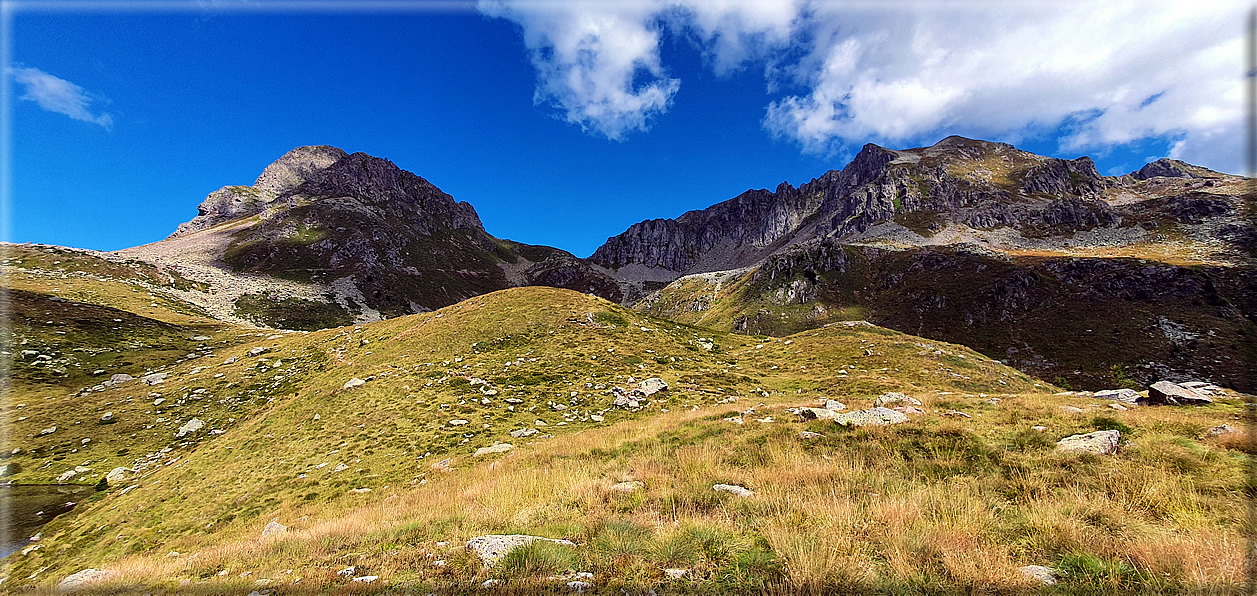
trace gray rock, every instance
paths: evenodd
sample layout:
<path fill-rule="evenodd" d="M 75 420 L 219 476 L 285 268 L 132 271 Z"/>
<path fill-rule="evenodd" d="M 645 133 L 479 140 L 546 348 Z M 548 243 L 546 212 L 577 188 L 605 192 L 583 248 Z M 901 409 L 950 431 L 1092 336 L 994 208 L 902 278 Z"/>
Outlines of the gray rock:
<path fill-rule="evenodd" d="M 689 573 L 689 569 L 677 568 L 668 568 L 664 570 L 664 574 L 668 579 L 677 580 L 685 578 Z"/>
<path fill-rule="evenodd" d="M 725 484 L 716 484 L 712 487 L 714 491 L 723 492 L 728 492 L 740 498 L 747 498 L 753 496 L 754 492 L 742 486 Z"/>
<path fill-rule="evenodd" d="M 113 374 L 110 378 L 110 382 L 116 384 L 132 380 L 135 378 L 128 374 L 122 373 Z"/>
<path fill-rule="evenodd" d="M 269 351 L 269 347 L 260 346 L 252 348 L 248 351 L 247 355 L 251 357 L 258 356 Z"/>
<path fill-rule="evenodd" d="M 508 553 L 516 548 L 538 541 L 546 541 L 560 545 L 574 547 L 574 543 L 568 540 L 552 539 L 543 537 L 515 534 L 517 535 L 487 535 L 475 537 L 469 540 L 466 546 L 479 557 L 485 567 L 491 567 L 501 561 Z"/>
<path fill-rule="evenodd" d="M 464 419 L 455 419 L 448 422 L 449 426 L 461 426 L 469 424 L 469 421 Z"/>
<path fill-rule="evenodd" d="M 845 404 L 835 400 L 827 399 L 823 399 L 821 408 L 836 411 L 842 410 L 846 408 Z"/>
<path fill-rule="evenodd" d="M 606 419 L 601 415 L 595 414 L 591 414 L 593 415 L 590 415 L 590 420 L 594 422 L 602 422 Z"/>
<path fill-rule="evenodd" d="M 1027 565 L 1019 568 L 1019 570 L 1025 577 L 1039 582 L 1045 585 L 1055 585 L 1057 582 L 1058 572 L 1054 569 L 1047 567 L 1036 565 Z"/>
<path fill-rule="evenodd" d="M 652 377 L 642 381 L 639 385 L 640 390 L 644 396 L 648 397 L 658 392 L 668 390 L 668 385 L 660 378 L 656 377 Z"/>
<path fill-rule="evenodd" d="M 1085 434 L 1072 435 L 1059 440 L 1055 450 L 1069 452 L 1084 452 L 1098 454 L 1114 454 L 1120 444 L 1121 434 L 1118 430 L 1104 430 Z"/>
<path fill-rule="evenodd" d="M 1129 404 L 1135 404 L 1141 397 L 1138 392 L 1130 389 L 1122 388 L 1123 389 L 1102 390 L 1094 393 L 1094 397 L 1098 399 L 1104 399 L 1116 401 Z"/>
<path fill-rule="evenodd" d="M 511 437 L 516 438 L 523 438 L 538 434 L 540 432 L 535 429 L 530 428 L 528 429 L 520 429 L 514 430 L 509 433 Z"/>
<path fill-rule="evenodd" d="M 110 580 L 119 576 L 118 572 L 110 570 L 90 569 L 85 569 L 64 578 L 57 585 L 57 592 L 71 592 L 86 588 L 88 585 Z"/>
<path fill-rule="evenodd" d="M 820 419 L 834 419 L 841 414 L 838 411 L 826 408 L 820 408 L 803 407 L 792 410 L 799 418 L 805 421 Z"/>
<path fill-rule="evenodd" d="M 640 407 L 640 402 L 634 394 L 622 393 L 617 395 L 613 403 L 613 407 L 619 407 L 627 409 L 634 409 Z"/>
<path fill-rule="evenodd" d="M 479 448 L 473 455 L 473 457 L 477 457 L 485 455 L 507 452 L 513 448 L 513 445 L 508 443 L 497 443 L 491 446 Z"/>
<path fill-rule="evenodd" d="M 345 390 L 357 387 L 364 385 L 366 381 L 360 378 L 354 377 L 344 383 L 342 389 Z"/>
<path fill-rule="evenodd" d="M 1223 424 L 1212 428 L 1207 431 L 1206 436 L 1211 437 L 1240 432 L 1240 430 L 1227 424 Z"/>
<path fill-rule="evenodd" d="M 281 524 L 276 520 L 271 520 L 264 528 L 261 535 L 265 537 L 266 536 L 278 535 L 286 533 L 288 531 L 288 527 Z"/>
<path fill-rule="evenodd" d="M 1147 402 L 1154 404 L 1185 405 L 1195 405 L 1212 403 L 1212 399 L 1194 390 L 1166 381 L 1159 381 L 1150 387 Z"/>
<path fill-rule="evenodd" d="M 582 593 L 587 590 L 591 590 L 593 588 L 593 584 L 589 582 L 581 581 L 571 581 L 566 584 L 568 588 L 572 589 L 578 593 Z"/>
<path fill-rule="evenodd" d="M 112 422 L 114 414 L 110 411 L 103 414 L 100 419 L 101 422 Z"/>
<path fill-rule="evenodd" d="M 805 440 L 813 440 L 821 438 L 824 436 L 823 434 L 810 431 L 800 431 L 798 435 L 800 439 Z"/>
<path fill-rule="evenodd" d="M 141 379 L 143 383 L 150 385 L 154 385 L 162 383 L 168 377 L 168 373 L 164 372 L 158 372 L 142 376 Z"/>
<path fill-rule="evenodd" d="M 622 493 L 631 493 L 640 489 L 645 485 L 639 481 L 625 481 L 613 485 L 610 490 L 613 492 Z"/>
<path fill-rule="evenodd" d="M 888 392 L 875 399 L 874 403 L 874 407 L 886 407 L 888 408 L 896 406 L 921 406 L 922 402 L 910 397 L 905 394 L 897 392 Z"/>
<path fill-rule="evenodd" d="M 838 415 L 834 417 L 835 422 L 840 424 L 857 426 L 874 425 L 874 426 L 906 423 L 910 420 L 906 414 L 884 407 L 875 407 L 870 409 L 855 411 Z"/>
<path fill-rule="evenodd" d="M 130 470 L 124 467 L 116 467 L 106 474 L 105 478 L 108 483 L 113 484 L 117 484 L 122 482 L 126 479 L 126 475 Z"/>
<path fill-rule="evenodd" d="M 39 436 L 44 436 L 52 434 L 56 432 L 57 428 L 56 426 L 45 428 L 39 432 Z"/>
<path fill-rule="evenodd" d="M 189 434 L 196 432 L 205 426 L 204 422 L 197 418 L 192 418 L 178 429 L 175 435 L 176 438 L 181 438 Z"/>

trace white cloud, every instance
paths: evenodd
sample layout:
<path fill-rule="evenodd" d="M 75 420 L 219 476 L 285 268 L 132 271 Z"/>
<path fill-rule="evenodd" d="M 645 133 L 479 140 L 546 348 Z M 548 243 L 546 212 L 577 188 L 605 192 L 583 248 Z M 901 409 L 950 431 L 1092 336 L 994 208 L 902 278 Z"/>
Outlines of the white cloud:
<path fill-rule="evenodd" d="M 33 101 L 43 109 L 52 112 L 63 114 L 74 119 L 98 124 L 107 130 L 112 130 L 113 118 L 111 114 L 103 112 L 96 114 L 88 108 L 96 99 L 78 85 L 35 68 L 27 67 L 17 67 L 7 69 L 15 80 L 24 86 L 25 92 L 19 99 Z"/>
<path fill-rule="evenodd" d="M 669 76 L 658 51 L 662 27 L 696 40 L 718 74 L 759 62 L 765 66 L 767 88 L 778 96 L 767 104 L 763 124 L 770 133 L 796 142 L 809 152 L 825 152 L 871 142 L 894 145 L 930 142 L 951 133 L 1010 141 L 1067 130 L 1059 142 L 1062 151 L 1100 150 L 1153 137 L 1173 144 L 1173 155 L 1232 173 L 1241 169 L 1243 29 L 1247 6 L 1227 0 L 1078 0 L 1071 2 L 843 3 L 821 0 L 653 0 L 614 2 L 549 2 L 522 0 L 482 0 L 481 11 L 519 22 L 539 75 L 537 100 L 557 106 L 567 120 L 614 139 L 648 127 L 649 121 L 666 112 L 681 82 Z"/>

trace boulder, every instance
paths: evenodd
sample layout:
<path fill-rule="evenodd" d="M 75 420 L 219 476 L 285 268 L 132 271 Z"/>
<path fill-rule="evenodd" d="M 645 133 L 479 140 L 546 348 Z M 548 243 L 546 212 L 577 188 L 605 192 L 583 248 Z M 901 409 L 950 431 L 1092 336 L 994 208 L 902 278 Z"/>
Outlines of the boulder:
<path fill-rule="evenodd" d="M 1118 430 L 1103 430 L 1085 434 L 1072 435 L 1059 440 L 1055 450 L 1069 452 L 1084 452 L 1098 454 L 1111 454 L 1115 453 L 1120 443 L 1121 435 Z"/>
<path fill-rule="evenodd" d="M 1146 401 L 1151 404 L 1194 405 L 1212 403 L 1212 399 L 1194 390 L 1166 381 L 1160 381 L 1149 387 L 1149 395 Z"/>
<path fill-rule="evenodd" d="M 134 377 L 128 374 L 122 373 L 113 374 L 110 378 L 110 382 L 115 384 L 124 382 L 129 381 L 134 379 Z"/>
<path fill-rule="evenodd" d="M 354 377 L 344 383 L 342 389 L 345 390 L 357 387 L 364 385 L 366 381 L 360 378 Z"/>
<path fill-rule="evenodd" d="M 181 438 L 189 434 L 196 432 L 205 426 L 204 422 L 197 418 L 192 418 L 178 429 L 175 435 L 176 438 Z"/>
<path fill-rule="evenodd" d="M 1055 585 L 1057 582 L 1058 572 L 1054 569 L 1047 567 L 1036 565 L 1027 565 L 1019 568 L 1020 572 L 1029 579 L 1034 580 L 1045 585 Z"/>
<path fill-rule="evenodd" d="M 475 537 L 469 540 L 466 546 L 479 557 L 485 567 L 490 567 L 501 561 L 508 553 L 516 548 L 538 541 L 546 541 L 560 545 L 574 547 L 574 543 L 568 540 L 552 539 L 543 537 L 515 534 L 517 535 L 487 535 Z"/>
<path fill-rule="evenodd" d="M 634 409 L 640 407 L 640 402 L 635 393 L 619 393 L 616 397 L 613 403 L 613 407 L 619 407 L 629 409 Z"/>
<path fill-rule="evenodd" d="M 1123 388 L 1121 389 L 1115 389 L 1098 391 L 1094 393 L 1094 397 L 1098 399 L 1105 399 L 1130 404 L 1135 404 L 1141 397 L 1138 392 L 1130 389 Z"/>
<path fill-rule="evenodd" d="M 1206 437 L 1213 437 L 1235 433 L 1240 433 L 1239 429 L 1236 428 L 1227 424 L 1223 424 L 1207 430 Z"/>
<path fill-rule="evenodd" d="M 62 592 L 71 592 L 83 589 L 89 585 L 109 580 L 119 576 L 118 572 L 110 570 L 90 569 L 85 569 L 64 578 L 57 585 L 57 591 Z"/>
<path fill-rule="evenodd" d="M 825 408 L 800 407 L 791 411 L 804 421 L 820 419 L 835 419 L 841 412 Z"/>
<path fill-rule="evenodd" d="M 869 409 L 855 411 L 838 415 L 834 417 L 836 423 L 847 425 L 861 426 L 870 425 L 875 426 L 897 424 L 908 422 L 909 418 L 906 414 L 884 407 L 876 407 Z"/>
<path fill-rule="evenodd" d="M 249 349 L 247 355 L 253 357 L 260 355 L 269 351 L 269 348 L 260 346 Z"/>
<path fill-rule="evenodd" d="M 625 481 L 613 485 L 610 490 L 613 492 L 622 493 L 631 493 L 640 489 L 645 485 L 639 481 Z"/>
<path fill-rule="evenodd" d="M 126 479 L 126 475 L 130 470 L 124 467 L 116 467 L 106 474 L 105 478 L 108 483 L 113 484 L 117 484 L 122 482 Z"/>
<path fill-rule="evenodd" d="M 526 429 L 520 429 L 514 430 L 509 433 L 511 437 L 516 438 L 523 438 L 538 434 L 538 430 L 531 428 Z"/>
<path fill-rule="evenodd" d="M 280 523 L 276 520 L 271 520 L 264 528 L 262 532 L 263 537 L 267 536 L 283 534 L 287 532 L 288 528 Z"/>
<path fill-rule="evenodd" d="M 842 410 L 846 408 L 845 404 L 835 400 L 827 399 L 821 400 L 822 405 L 821 407 L 825 409 L 836 411 Z"/>
<path fill-rule="evenodd" d="M 491 446 L 479 448 L 473 455 L 473 457 L 477 457 L 485 455 L 507 452 L 513 448 L 513 445 L 508 443 L 497 443 Z"/>
<path fill-rule="evenodd" d="M 728 492 L 740 498 L 747 498 L 753 496 L 754 492 L 742 486 L 725 484 L 716 484 L 712 487 L 714 491 L 723 492 Z"/>
<path fill-rule="evenodd" d="M 661 378 L 653 377 L 642 381 L 639 386 L 641 392 L 644 396 L 648 397 L 660 391 L 668 390 L 668 385 Z"/>
<path fill-rule="evenodd" d="M 168 377 L 168 373 L 164 372 L 160 372 L 156 373 L 152 373 L 141 377 L 142 382 L 149 385 L 154 385 L 162 383 Z"/>
<path fill-rule="evenodd" d="M 874 403 L 874 407 L 886 407 L 888 408 L 896 406 L 921 406 L 923 403 L 900 392 L 888 392 L 875 399 Z"/>
<path fill-rule="evenodd" d="M 114 413 L 110 411 L 103 414 L 99 420 L 103 423 L 107 423 L 113 421 Z"/>

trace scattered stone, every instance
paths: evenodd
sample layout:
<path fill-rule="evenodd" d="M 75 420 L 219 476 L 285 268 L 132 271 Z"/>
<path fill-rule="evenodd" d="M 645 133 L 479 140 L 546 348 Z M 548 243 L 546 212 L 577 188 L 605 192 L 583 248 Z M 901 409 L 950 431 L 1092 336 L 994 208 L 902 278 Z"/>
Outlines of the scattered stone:
<path fill-rule="evenodd" d="M 1019 568 L 1020 572 L 1029 579 L 1037 581 L 1045 585 L 1055 585 L 1057 582 L 1058 572 L 1054 569 L 1047 567 L 1036 565 L 1028 565 Z"/>
<path fill-rule="evenodd" d="M 85 569 L 64 578 L 57 585 L 57 591 L 62 592 L 70 592 L 79 590 L 84 588 L 91 584 L 97 583 L 109 580 L 119 576 L 118 572 L 110 570 L 90 569 Z"/>
<path fill-rule="evenodd" d="M 674 568 L 664 569 L 665 576 L 669 579 L 676 580 L 685 578 L 689 573 L 688 569 Z"/>
<path fill-rule="evenodd" d="M 1115 402 L 1108 404 L 1109 408 L 1119 411 L 1128 411 L 1128 408 L 1120 403 Z"/>
<path fill-rule="evenodd" d="M 451 468 L 450 467 L 452 462 L 451 458 L 447 458 L 431 465 L 431 469 L 435 471 L 445 472 L 449 472 Z"/>
<path fill-rule="evenodd" d="M 1077 414 L 1085 412 L 1083 409 L 1071 406 L 1060 406 L 1061 411 L 1067 414 Z"/>
<path fill-rule="evenodd" d="M 352 582 L 365 583 L 370 583 L 376 581 L 380 576 L 371 575 L 367 576 L 356 577 L 352 579 Z"/>
<path fill-rule="evenodd" d="M 193 418 L 178 429 L 175 435 L 176 438 L 181 438 L 198 430 L 199 430 L 205 426 L 204 422 L 197 418 Z"/>
<path fill-rule="evenodd" d="M 67 482 L 79 473 L 77 470 L 68 470 L 57 477 L 57 483 L 60 484 Z"/>
<path fill-rule="evenodd" d="M 582 593 L 586 590 L 590 590 L 594 587 L 591 583 L 583 581 L 571 581 L 566 584 L 568 588 L 575 590 L 578 593 Z"/>
<path fill-rule="evenodd" d="M 619 407 L 629 409 L 634 409 L 640 407 L 640 402 L 635 393 L 626 393 L 623 389 L 616 387 L 620 391 L 617 395 L 613 403 L 613 407 Z"/>
<path fill-rule="evenodd" d="M 712 487 L 714 491 L 727 492 L 741 498 L 747 498 L 753 496 L 754 492 L 742 486 L 725 484 L 716 484 Z"/>
<path fill-rule="evenodd" d="M 1120 389 L 1115 389 L 1098 391 L 1093 394 L 1093 398 L 1110 400 L 1130 404 L 1135 404 L 1141 397 L 1137 391 L 1125 388 Z"/>
<path fill-rule="evenodd" d="M 356 566 L 350 566 L 338 571 L 337 574 L 339 576 L 348 577 L 353 576 L 356 570 Z"/>
<path fill-rule="evenodd" d="M 1223 424 L 1207 430 L 1206 437 L 1214 437 L 1226 434 L 1236 433 L 1240 432 L 1238 429 L 1227 424 Z"/>
<path fill-rule="evenodd" d="M 122 373 L 118 373 L 112 375 L 109 380 L 111 383 L 116 384 L 126 382 L 134 379 L 134 377 L 128 374 Z"/>
<path fill-rule="evenodd" d="M 57 428 L 55 425 L 51 427 L 45 428 L 40 431 L 39 436 L 44 436 L 52 434 L 56 432 Z"/>
<path fill-rule="evenodd" d="M 253 357 L 260 355 L 269 351 L 269 348 L 261 346 L 256 347 L 252 348 L 247 352 L 248 356 Z"/>
<path fill-rule="evenodd" d="M 821 407 L 828 410 L 836 411 L 843 410 L 846 408 L 845 404 L 835 400 L 827 399 L 821 399 L 822 406 Z"/>
<path fill-rule="evenodd" d="M 923 409 L 913 406 L 897 406 L 891 409 L 895 411 L 900 412 L 907 415 L 922 415 L 926 413 Z"/>
<path fill-rule="evenodd" d="M 639 481 L 625 481 L 613 485 L 610 490 L 613 492 L 622 493 L 631 493 L 640 489 L 645 485 Z"/>
<path fill-rule="evenodd" d="M 792 410 L 796 415 L 804 421 L 820 419 L 834 419 L 841 414 L 834 410 L 826 408 L 820 408 L 802 407 Z"/>
<path fill-rule="evenodd" d="M 238 357 L 234 356 L 228 358 L 221 364 L 224 365 L 229 365 L 234 363 L 238 361 Z"/>
<path fill-rule="evenodd" d="M 126 479 L 126 475 L 130 470 L 125 467 L 116 467 L 106 474 L 105 478 L 108 483 L 113 484 L 117 484 L 122 482 Z"/>
<path fill-rule="evenodd" d="M 267 536 L 283 534 L 287 532 L 288 530 L 287 526 L 282 525 L 276 520 L 271 520 L 264 528 L 262 532 L 263 537 Z"/>
<path fill-rule="evenodd" d="M 101 422 L 112 422 L 114 414 L 110 411 L 103 414 L 100 419 Z"/>
<path fill-rule="evenodd" d="M 336 467 L 333 469 L 333 473 L 343 472 L 350 467 L 343 463 L 338 463 Z"/>
<path fill-rule="evenodd" d="M 496 579 L 488 579 L 481 583 L 481 588 L 487 589 L 495 587 L 500 581 Z"/>
<path fill-rule="evenodd" d="M 956 410 L 951 410 L 943 414 L 946 416 L 962 417 L 967 418 L 972 418 L 972 416 L 964 412 Z"/>
<path fill-rule="evenodd" d="M 154 406 L 159 406 L 166 401 L 164 398 L 160 397 L 156 399 L 155 399 L 153 403 Z"/>
<path fill-rule="evenodd" d="M 514 534 L 516 535 L 485 535 L 472 538 L 467 543 L 467 548 L 477 554 L 485 567 L 490 567 L 501 561 L 508 553 L 516 548 L 529 544 L 535 541 L 546 541 L 565 546 L 576 546 L 572 541 L 525 535 Z"/>
<path fill-rule="evenodd" d="M 453 419 L 455 420 L 450 420 L 448 424 L 451 426 L 461 426 L 469 424 L 469 421 L 464 419 Z"/>
<path fill-rule="evenodd" d="M 642 381 L 639 386 L 641 392 L 646 398 L 658 392 L 667 390 L 668 386 L 665 381 L 657 377 L 652 377 Z"/>
<path fill-rule="evenodd" d="M 553 410 L 558 411 L 562 411 L 568 409 L 568 406 L 567 406 L 563 404 L 558 404 L 556 403 L 551 406 Z"/>
<path fill-rule="evenodd" d="M 531 436 L 539 433 L 539 431 L 535 429 L 529 428 L 531 429 L 520 429 L 514 430 L 509 433 L 511 437 L 516 438 L 523 438 Z"/>
<path fill-rule="evenodd" d="M 1112 454 L 1117 450 L 1121 435 L 1118 430 L 1104 430 L 1085 434 L 1072 435 L 1059 441 L 1055 450 L 1074 452 L 1074 451 L 1101 454 Z"/>
<path fill-rule="evenodd" d="M 142 376 L 141 379 L 142 382 L 148 385 L 156 385 L 164 382 L 164 380 L 168 377 L 168 373 L 164 372 L 158 372 Z"/>
<path fill-rule="evenodd" d="M 1185 405 L 1195 405 L 1212 403 L 1212 399 L 1194 390 L 1166 381 L 1159 381 L 1150 387 L 1147 402 L 1154 404 Z"/>
<path fill-rule="evenodd" d="M 870 425 L 877 426 L 904 423 L 910 421 L 906 414 L 884 407 L 875 407 L 870 409 L 860 410 L 838 415 L 834 419 L 836 423 L 847 425 L 861 426 Z"/>
<path fill-rule="evenodd" d="M 824 435 L 820 433 L 809 431 L 800 431 L 798 435 L 800 439 L 805 440 L 813 440 L 818 439 L 823 437 Z"/>
<path fill-rule="evenodd" d="M 492 446 L 479 448 L 473 455 L 473 457 L 477 457 L 485 455 L 507 452 L 513 448 L 513 445 L 508 443 L 496 443 Z"/>
<path fill-rule="evenodd" d="M 514 405 L 523 403 L 523 399 L 515 398 L 511 397 L 513 398 L 505 398 L 504 400 L 506 403 Z"/>
<path fill-rule="evenodd" d="M 922 402 L 910 397 L 905 394 L 897 392 L 888 392 L 875 399 L 874 403 L 874 407 L 889 407 L 901 405 L 914 406 L 921 406 Z"/>
<path fill-rule="evenodd" d="M 363 385 L 367 382 L 361 378 L 354 377 L 344 383 L 342 389 L 345 390 L 357 387 Z"/>
<path fill-rule="evenodd" d="M 1048 427 L 1040 425 L 1037 425 L 1032 427 L 1032 429 L 1037 431 L 1042 432 L 1046 431 Z"/>
<path fill-rule="evenodd" d="M 606 419 L 601 415 L 595 414 L 591 414 L 590 417 L 591 421 L 596 422 L 602 422 Z"/>

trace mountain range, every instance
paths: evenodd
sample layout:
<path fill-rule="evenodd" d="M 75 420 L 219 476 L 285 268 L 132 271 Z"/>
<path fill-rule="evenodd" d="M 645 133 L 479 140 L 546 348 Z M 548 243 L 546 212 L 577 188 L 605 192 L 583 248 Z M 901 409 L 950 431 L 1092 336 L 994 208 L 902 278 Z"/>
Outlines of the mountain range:
<path fill-rule="evenodd" d="M 1101 176 L 1088 157 L 1066 160 L 1035 155 L 1004 144 L 952 136 L 932 146 L 898 151 L 867 144 L 850 163 L 801 185 L 751 190 L 705 209 L 635 224 L 582 259 L 562 250 L 498 239 L 486 232 L 473 207 L 384 159 L 324 146 L 299 147 L 265 168 L 252 186 L 227 186 L 207 196 L 194 218 L 161 242 L 116 252 L 178 273 L 212 291 L 186 290 L 178 296 L 222 320 L 280 328 L 309 330 L 433 310 L 490 291 L 533 284 L 574 289 L 676 319 L 744 333 L 780 335 L 856 317 L 931 338 L 969 345 L 1024 370 L 1079 388 L 1097 388 L 1125 378 L 1144 383 L 1202 377 L 1246 389 L 1255 386 L 1250 363 L 1257 357 L 1253 319 L 1257 309 L 1254 263 L 1257 235 L 1243 178 L 1164 158 L 1123 176 Z"/>

